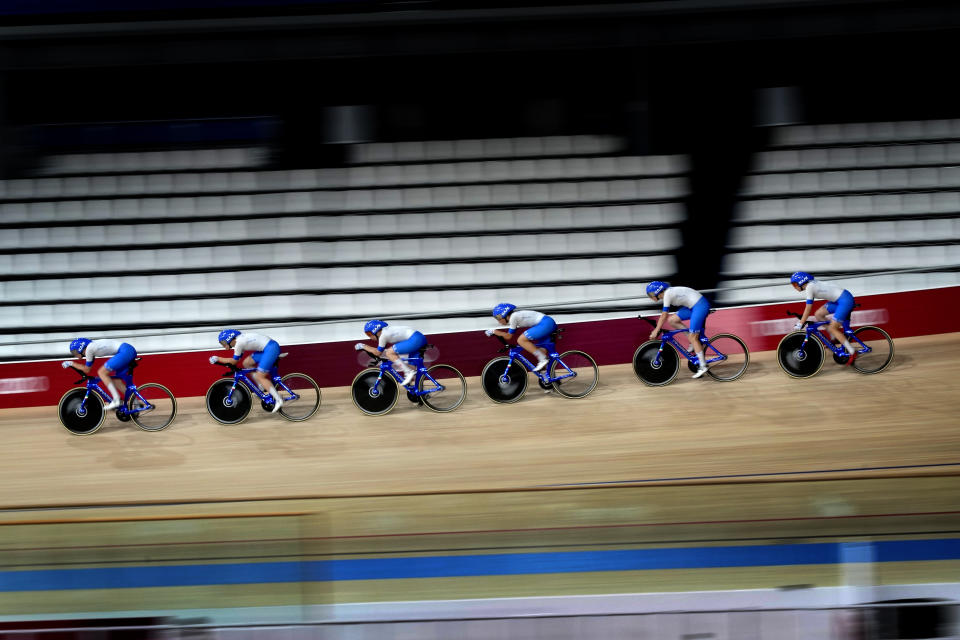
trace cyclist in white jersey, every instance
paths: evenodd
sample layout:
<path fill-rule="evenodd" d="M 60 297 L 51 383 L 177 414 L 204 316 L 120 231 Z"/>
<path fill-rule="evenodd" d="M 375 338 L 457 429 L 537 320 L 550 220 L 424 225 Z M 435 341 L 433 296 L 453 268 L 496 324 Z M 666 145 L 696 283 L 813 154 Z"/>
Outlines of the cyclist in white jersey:
<path fill-rule="evenodd" d="M 234 349 L 234 355 L 230 358 L 211 356 L 209 360 L 211 364 L 234 364 L 240 360 L 245 351 L 253 351 L 240 365 L 246 369 L 257 368 L 252 374 L 253 378 L 263 390 L 267 391 L 273 398 L 275 402 L 271 413 L 276 413 L 283 405 L 283 401 L 272 382 L 270 378 L 270 373 L 276 363 L 280 353 L 280 345 L 270 337 L 260 334 L 232 329 L 225 329 L 218 335 L 218 340 L 225 349 Z"/>
<path fill-rule="evenodd" d="M 354 345 L 356 350 L 365 350 L 373 355 L 385 357 L 391 361 L 397 369 L 405 375 L 401 383 L 404 387 L 413 383 L 417 372 L 401 359 L 401 355 L 415 353 L 427 346 L 427 339 L 422 333 L 411 327 L 396 325 L 388 325 L 385 321 L 373 319 L 364 324 L 364 332 L 369 338 L 377 340 L 377 346 L 373 347 L 359 342 Z"/>
<path fill-rule="evenodd" d="M 653 281 L 646 288 L 648 296 L 655 301 L 662 301 L 662 311 L 655 328 L 650 334 L 650 339 L 654 341 L 666 321 L 675 329 L 687 330 L 689 343 L 697 355 L 699 367 L 692 377 L 699 378 L 707 372 L 708 366 L 706 362 L 700 337 L 705 327 L 705 321 L 710 309 L 709 301 L 697 291 L 691 288 L 674 286 L 662 281 Z M 680 307 L 676 313 L 670 315 L 669 310 L 673 306 Z M 683 320 L 689 320 L 689 329 L 683 324 Z"/>
<path fill-rule="evenodd" d="M 545 349 L 537 347 L 535 343 L 551 335 L 557 328 L 556 322 L 549 316 L 535 310 L 518 310 L 515 305 L 508 303 L 499 303 L 493 310 L 493 315 L 500 325 L 509 327 L 506 332 L 499 329 L 489 329 L 484 332 L 488 335 L 497 335 L 507 340 L 511 339 L 518 329 L 527 328 L 524 332 L 517 336 L 517 344 L 537 358 L 538 364 L 534 367 L 534 371 L 540 371 L 548 364 L 548 355 Z"/>
<path fill-rule="evenodd" d="M 856 350 L 844 335 L 843 324 L 849 324 L 850 315 L 855 305 L 855 299 L 849 291 L 837 285 L 818 281 L 809 273 L 798 271 L 791 275 L 791 284 L 796 291 L 804 292 L 806 305 L 802 314 L 795 326 L 795 330 L 802 330 L 806 321 L 811 313 L 813 303 L 815 299 L 823 299 L 828 302 L 823 305 L 813 314 L 817 321 L 831 320 L 827 328 L 837 342 L 843 345 L 849 356 L 846 365 L 852 364 L 856 357 Z"/>
<path fill-rule="evenodd" d="M 78 357 L 84 357 L 84 364 L 78 364 L 70 360 L 61 362 L 64 368 L 72 367 L 89 376 L 95 357 L 113 356 L 99 368 L 97 374 L 111 395 L 112 399 L 104 408 L 109 411 L 120 407 L 122 395 L 126 389 L 126 384 L 120 376 L 126 375 L 130 364 L 136 359 L 137 353 L 134 347 L 128 343 L 109 339 L 92 340 L 85 338 L 77 338 L 71 342 L 69 348 L 72 354 Z"/>

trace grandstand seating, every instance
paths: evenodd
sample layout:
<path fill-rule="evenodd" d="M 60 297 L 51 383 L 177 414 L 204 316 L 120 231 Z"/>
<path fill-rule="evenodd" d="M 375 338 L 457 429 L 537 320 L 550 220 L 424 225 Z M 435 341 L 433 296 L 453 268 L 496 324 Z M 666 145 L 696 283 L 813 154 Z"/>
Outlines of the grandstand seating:
<path fill-rule="evenodd" d="M 728 242 L 718 302 L 724 305 L 793 300 L 798 297 L 782 284 L 784 272 L 801 269 L 840 283 L 858 295 L 960 284 L 960 165 L 960 120 L 922 121 L 778 127 L 767 150 L 756 154 L 752 172 L 744 182 Z M 866 277 L 865 273 L 901 270 L 928 266 L 931 271 Z"/>
<path fill-rule="evenodd" d="M 409 321 L 428 333 L 489 327 L 486 308 L 505 298 L 534 307 L 562 307 L 561 320 L 610 316 L 628 298 L 642 299 L 644 281 L 676 271 L 671 252 L 679 246 L 687 168 L 684 157 L 614 155 L 620 142 L 613 138 L 575 136 L 528 139 L 354 145 L 351 158 L 360 164 L 343 168 L 308 170 L 265 170 L 255 149 L 70 155 L 51 159 L 37 177 L 0 182 L 0 327 L 12 340 L 45 343 L 0 346 L 0 357 L 63 356 L 63 341 L 82 325 L 89 334 L 128 337 L 142 352 L 216 347 L 212 332 L 224 324 L 263 329 L 285 344 L 360 338 L 357 318 L 423 316 Z M 158 327 L 174 334 L 157 337 Z"/>

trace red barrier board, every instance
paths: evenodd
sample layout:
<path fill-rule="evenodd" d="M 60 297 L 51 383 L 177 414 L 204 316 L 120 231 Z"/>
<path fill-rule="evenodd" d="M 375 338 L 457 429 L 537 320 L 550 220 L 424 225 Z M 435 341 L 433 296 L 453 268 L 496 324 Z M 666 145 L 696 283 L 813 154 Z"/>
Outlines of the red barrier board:
<path fill-rule="evenodd" d="M 853 310 L 852 325 L 880 325 L 895 338 L 960 331 L 960 286 L 857 297 L 860 308 Z M 589 353 L 600 366 L 630 362 L 637 347 L 649 338 L 650 325 L 636 317 L 566 324 L 558 351 L 577 349 Z M 74 371 L 61 369 L 60 360 L 0 364 L 0 408 L 54 406 L 78 376 Z M 721 309 L 709 316 L 706 324 L 708 336 L 725 331 L 739 335 L 753 352 L 775 349 L 782 336 L 790 332 L 796 319 L 786 315 L 787 310 L 802 312 L 803 301 L 792 303 Z M 209 355 L 227 355 L 220 350 L 145 355 L 136 371 L 135 380 L 139 383 L 158 382 L 170 388 L 177 397 L 201 396 L 225 370 L 207 363 Z M 289 356 L 281 361 L 281 373 L 302 372 L 313 377 L 322 388 L 348 385 L 361 369 L 351 342 L 282 345 Z M 465 376 L 478 376 L 485 363 L 497 355 L 500 343 L 478 331 L 429 335 L 428 339 L 440 349 L 438 362 L 455 365 Z M 647 312 L 648 317 L 656 318 L 655 312 Z M 363 337 L 358 325 L 358 340 Z"/>

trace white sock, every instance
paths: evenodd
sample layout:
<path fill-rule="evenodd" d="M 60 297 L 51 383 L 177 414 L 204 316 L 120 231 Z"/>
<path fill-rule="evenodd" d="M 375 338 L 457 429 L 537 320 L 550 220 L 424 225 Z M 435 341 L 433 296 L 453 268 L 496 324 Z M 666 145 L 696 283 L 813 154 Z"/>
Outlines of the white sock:
<path fill-rule="evenodd" d="M 847 351 L 850 355 L 854 354 L 855 350 L 849 342 L 850 341 L 844 340 L 843 345 Z"/>
<path fill-rule="evenodd" d="M 119 401 L 120 399 L 119 393 L 116 389 L 112 379 L 108 379 L 106 383 L 107 390 L 109 391 L 114 401 Z"/>
<path fill-rule="evenodd" d="M 706 364 L 704 356 L 702 352 L 701 352 L 697 354 L 699 365 L 702 368 L 706 367 Z"/>

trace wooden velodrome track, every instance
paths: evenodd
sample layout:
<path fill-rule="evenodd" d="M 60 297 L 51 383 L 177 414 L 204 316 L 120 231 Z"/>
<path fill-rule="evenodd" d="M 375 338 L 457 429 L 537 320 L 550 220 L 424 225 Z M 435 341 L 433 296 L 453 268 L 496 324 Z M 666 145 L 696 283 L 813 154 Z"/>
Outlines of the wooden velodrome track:
<path fill-rule="evenodd" d="M 4 445 L 0 450 L 0 483 L 3 507 L 108 503 L 337 496 L 504 489 L 675 479 L 781 479 L 949 474 L 960 471 L 960 461 L 960 433 L 956 402 L 960 381 L 960 333 L 898 340 L 894 364 L 879 375 L 865 376 L 828 362 L 817 376 L 804 380 L 790 379 L 780 371 L 771 352 L 754 354 L 746 376 L 732 383 L 690 379 L 685 368 L 670 386 L 649 389 L 638 382 L 627 364 L 602 368 L 598 388 L 586 399 L 571 400 L 542 392 L 532 381 L 523 400 L 511 405 L 494 404 L 483 394 L 477 379 L 468 379 L 468 398 L 460 410 L 441 415 L 400 400 L 391 415 L 366 417 L 354 407 L 345 388 L 324 389 L 322 405 L 313 419 L 295 424 L 254 409 L 245 424 L 220 426 L 205 413 L 202 397 L 180 399 L 176 422 L 164 432 L 147 433 L 109 417 L 102 430 L 89 437 L 72 436 L 60 426 L 52 407 L 0 411 Z"/>
<path fill-rule="evenodd" d="M 255 545 L 254 558 L 294 540 L 322 540 L 323 555 L 581 547 L 600 544 L 621 545 L 937 534 L 960 532 L 960 424 L 956 410 L 960 333 L 898 340 L 894 365 L 879 375 L 867 376 L 827 363 L 815 378 L 795 381 L 781 372 L 771 352 L 754 354 L 747 375 L 732 383 L 690 379 L 687 372 L 666 388 L 645 388 L 626 365 L 602 367 L 599 388 L 588 398 L 570 401 L 530 385 L 526 397 L 512 405 L 492 404 L 472 378 L 466 403 L 452 414 L 437 414 L 402 401 L 388 417 L 365 417 L 353 406 L 346 389 L 324 389 L 320 412 L 302 424 L 255 412 L 247 422 L 227 428 L 207 417 L 202 398 L 181 399 L 177 421 L 165 431 L 150 434 L 112 419 L 92 437 L 75 437 L 60 427 L 53 407 L 0 411 L 4 445 L 0 450 L 1 523 L 0 544 L 7 562 L 44 563 L 51 547 L 72 554 L 112 541 L 160 542 L 176 560 L 176 543 Z M 576 583 L 523 578 L 432 583 L 405 581 L 393 591 L 365 583 L 354 590 L 341 582 L 336 598 L 347 601 L 652 590 L 690 587 L 674 572 L 634 572 L 622 588 L 580 573 Z M 917 565 L 925 565 L 921 582 L 954 581 L 960 560 L 946 563 L 904 563 L 884 581 L 915 581 Z M 830 583 L 837 576 L 798 567 L 787 576 L 767 568 L 770 583 Z M 698 577 L 697 588 L 753 587 L 758 576 L 730 570 L 720 578 Z M 43 611 L 30 593 L 5 595 L 2 612 Z M 102 595 L 69 592 L 70 606 L 91 610 L 107 606 Z M 204 592 L 204 598 L 250 595 L 239 586 Z M 177 528 L 160 520 L 203 519 L 204 525 Z M 286 602 L 303 594 L 262 595 L 256 602 Z M 56 523 L 86 523 L 63 531 Z M 115 593 L 108 602 L 121 603 L 126 596 Z"/>

